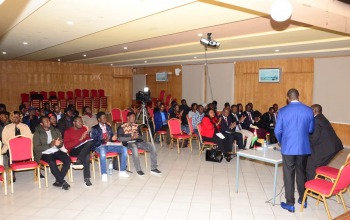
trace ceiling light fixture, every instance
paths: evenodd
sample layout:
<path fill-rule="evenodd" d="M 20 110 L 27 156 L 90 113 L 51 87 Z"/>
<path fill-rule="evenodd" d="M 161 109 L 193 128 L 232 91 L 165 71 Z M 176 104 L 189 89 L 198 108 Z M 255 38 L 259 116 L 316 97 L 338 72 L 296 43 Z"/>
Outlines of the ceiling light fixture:
<path fill-rule="evenodd" d="M 4 54 L 6 54 L 6 52 L 1 52 Z"/>
<path fill-rule="evenodd" d="M 147 63 L 147 61 L 143 61 L 146 63 Z"/>
<path fill-rule="evenodd" d="M 292 7 L 291 3 L 287 0 L 276 0 L 272 5 L 270 9 L 270 13 L 272 18 L 276 21 L 278 22 L 282 22 L 285 21 L 291 17 L 292 13 Z"/>
<path fill-rule="evenodd" d="M 126 47 L 124 47 L 124 49 L 129 49 Z"/>
<path fill-rule="evenodd" d="M 113 66 L 113 64 L 109 64 L 112 66 Z"/>
<path fill-rule="evenodd" d="M 60 62 L 60 59 L 57 60 Z"/>
<path fill-rule="evenodd" d="M 278 48 L 277 50 L 276 48 L 275 52 L 279 52 Z"/>
<path fill-rule="evenodd" d="M 196 59 L 198 57 L 195 56 L 194 58 Z"/>
<path fill-rule="evenodd" d="M 203 34 L 199 33 L 198 36 L 203 36 Z"/>
<path fill-rule="evenodd" d="M 85 54 L 82 56 L 86 57 L 88 55 Z"/>
<path fill-rule="evenodd" d="M 73 25 L 75 23 L 71 21 L 68 21 L 67 24 L 69 25 Z"/>
<path fill-rule="evenodd" d="M 27 45 L 28 43 L 27 42 L 23 42 L 23 44 Z"/>

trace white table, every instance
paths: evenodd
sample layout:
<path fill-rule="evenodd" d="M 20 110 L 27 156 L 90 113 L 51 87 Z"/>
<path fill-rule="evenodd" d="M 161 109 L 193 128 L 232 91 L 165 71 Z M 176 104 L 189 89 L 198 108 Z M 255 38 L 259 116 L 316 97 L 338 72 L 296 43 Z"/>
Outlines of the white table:
<path fill-rule="evenodd" d="M 262 161 L 269 163 L 275 164 L 274 186 L 273 195 L 273 206 L 275 203 L 276 189 L 277 183 L 278 165 L 282 163 L 282 155 L 280 151 L 273 150 L 272 148 L 274 147 L 278 147 L 278 145 L 277 144 L 268 145 L 268 148 L 269 147 L 265 153 L 261 150 L 255 150 L 251 149 L 249 150 L 245 150 L 237 152 L 237 161 L 236 182 L 236 193 L 238 193 L 239 177 L 239 167 L 240 157 L 244 157 Z"/>

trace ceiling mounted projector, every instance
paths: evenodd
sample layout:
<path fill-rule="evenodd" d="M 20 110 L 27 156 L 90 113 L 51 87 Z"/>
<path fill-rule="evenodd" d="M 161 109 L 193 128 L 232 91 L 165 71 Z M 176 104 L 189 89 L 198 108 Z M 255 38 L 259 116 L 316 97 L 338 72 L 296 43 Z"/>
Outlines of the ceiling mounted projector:
<path fill-rule="evenodd" d="M 201 38 L 200 43 L 205 46 L 213 47 L 215 48 L 220 46 L 220 43 L 216 42 L 216 41 L 211 39 L 211 34 L 213 33 L 207 33 L 207 38 Z"/>

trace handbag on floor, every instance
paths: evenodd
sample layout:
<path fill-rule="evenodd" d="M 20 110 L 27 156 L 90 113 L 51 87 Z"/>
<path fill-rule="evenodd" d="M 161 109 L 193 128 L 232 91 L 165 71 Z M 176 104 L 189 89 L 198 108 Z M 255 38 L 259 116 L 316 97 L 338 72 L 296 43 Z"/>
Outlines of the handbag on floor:
<path fill-rule="evenodd" d="M 216 162 L 221 163 L 221 162 L 223 159 L 223 155 L 221 151 L 214 148 L 210 150 L 208 148 L 206 151 L 206 161 L 212 162 Z"/>

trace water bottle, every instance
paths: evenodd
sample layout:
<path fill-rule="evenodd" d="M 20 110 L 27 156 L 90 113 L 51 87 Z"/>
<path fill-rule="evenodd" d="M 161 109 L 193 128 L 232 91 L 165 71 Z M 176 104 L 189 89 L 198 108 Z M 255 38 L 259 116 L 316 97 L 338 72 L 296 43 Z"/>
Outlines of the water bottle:
<path fill-rule="evenodd" d="M 113 174 L 113 163 L 112 158 L 110 158 L 108 168 L 108 174 L 111 175 Z"/>
<path fill-rule="evenodd" d="M 267 150 L 267 144 L 265 139 L 263 146 L 263 151 L 266 152 Z"/>

